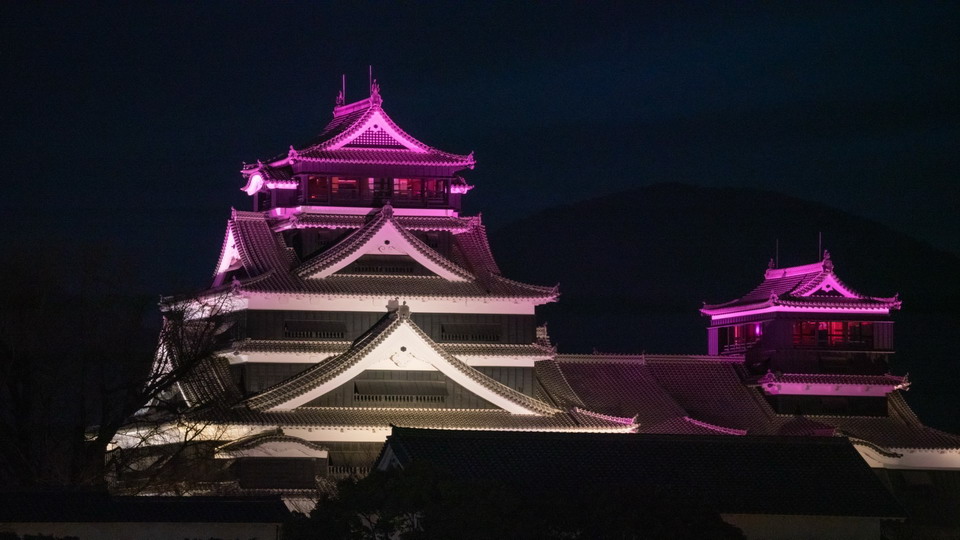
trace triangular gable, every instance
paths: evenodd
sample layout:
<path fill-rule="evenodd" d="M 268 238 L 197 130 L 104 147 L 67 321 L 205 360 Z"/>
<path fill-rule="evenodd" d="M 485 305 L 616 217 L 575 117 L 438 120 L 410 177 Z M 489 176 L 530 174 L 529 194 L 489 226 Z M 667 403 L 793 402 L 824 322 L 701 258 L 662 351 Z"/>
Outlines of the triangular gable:
<path fill-rule="evenodd" d="M 863 298 L 860 294 L 851 289 L 841 282 L 833 272 L 824 272 L 807 290 L 797 291 L 797 296 L 801 297 L 820 296 L 825 295 L 834 296 L 838 295 L 846 298 L 859 299 Z"/>
<path fill-rule="evenodd" d="M 334 150 L 349 146 L 373 147 L 388 148 L 398 146 L 417 153 L 426 153 L 430 151 L 430 147 L 418 141 L 404 131 L 391 120 L 379 106 L 373 106 L 368 114 L 364 115 L 340 137 L 336 138 L 321 146 L 328 150 Z"/>
<path fill-rule="evenodd" d="M 431 272 L 449 281 L 471 281 L 475 279 L 469 272 L 448 260 L 399 225 L 393 217 L 391 207 L 387 204 L 378 217 L 363 227 L 352 233 L 336 246 L 304 264 L 297 272 L 304 279 L 318 279 L 325 278 L 338 272 L 364 255 L 407 255 Z"/>
<path fill-rule="evenodd" d="M 546 404 L 500 383 L 442 350 L 409 318 L 409 308 L 403 306 L 389 314 L 343 354 L 323 362 L 247 401 L 249 407 L 259 410 L 275 411 L 295 409 L 337 388 L 355 378 L 364 371 L 392 364 L 392 368 L 411 369 L 436 369 L 461 386 L 495 406 L 514 414 L 550 414 L 559 411 Z"/>

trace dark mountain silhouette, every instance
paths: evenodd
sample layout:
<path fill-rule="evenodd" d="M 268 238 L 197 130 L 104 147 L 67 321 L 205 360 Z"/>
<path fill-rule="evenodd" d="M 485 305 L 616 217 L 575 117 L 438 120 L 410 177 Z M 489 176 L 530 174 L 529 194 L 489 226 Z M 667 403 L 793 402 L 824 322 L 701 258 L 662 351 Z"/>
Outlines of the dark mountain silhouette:
<path fill-rule="evenodd" d="M 960 325 L 960 281 L 955 278 L 960 259 L 877 223 L 831 207 L 767 191 L 739 188 L 710 188 L 671 183 L 655 185 L 546 210 L 492 232 L 491 243 L 505 276 L 538 284 L 561 283 L 561 301 L 541 308 L 540 314 L 560 352 L 609 352 L 706 353 L 705 319 L 697 312 L 703 301 L 720 303 L 743 295 L 759 283 L 778 242 L 780 267 L 819 261 L 818 234 L 822 232 L 823 248 L 830 250 L 838 275 L 849 285 L 866 295 L 887 296 L 900 293 L 904 309 L 895 315 L 897 350 L 892 372 L 909 374 L 915 386 L 906 396 L 927 423 L 960 433 L 956 392 L 960 379 L 953 340 Z"/>

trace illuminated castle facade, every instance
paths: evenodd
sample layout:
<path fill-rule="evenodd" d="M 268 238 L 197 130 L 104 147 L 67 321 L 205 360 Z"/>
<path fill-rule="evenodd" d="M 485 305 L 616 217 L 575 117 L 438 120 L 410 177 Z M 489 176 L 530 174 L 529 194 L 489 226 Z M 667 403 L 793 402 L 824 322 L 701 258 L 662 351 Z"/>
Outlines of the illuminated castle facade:
<path fill-rule="evenodd" d="M 474 156 L 444 152 L 414 139 L 389 118 L 375 82 L 367 99 L 346 105 L 340 97 L 328 124 L 312 143 L 243 168 L 244 190 L 253 199 L 252 211 L 232 211 L 210 290 L 202 298 L 228 298 L 230 312 L 221 359 L 199 376 L 186 378 L 179 386 L 183 401 L 205 425 L 219 484 L 241 492 L 279 491 L 291 496 L 313 493 L 322 479 L 367 472 L 394 426 L 442 429 L 705 435 L 849 436 L 870 466 L 890 468 L 960 468 L 960 438 L 923 427 L 900 396 L 909 381 L 888 373 L 888 356 L 893 352 L 891 311 L 900 308 L 899 299 L 861 296 L 838 279 L 829 256 L 810 266 L 768 269 L 761 284 L 742 298 L 701 309 L 709 319 L 707 355 L 558 355 L 543 328 L 537 328 L 535 308 L 558 299 L 558 287 L 521 283 L 502 276 L 490 250 L 481 217 L 460 215 L 461 200 L 472 187 L 460 174 L 475 167 Z"/>

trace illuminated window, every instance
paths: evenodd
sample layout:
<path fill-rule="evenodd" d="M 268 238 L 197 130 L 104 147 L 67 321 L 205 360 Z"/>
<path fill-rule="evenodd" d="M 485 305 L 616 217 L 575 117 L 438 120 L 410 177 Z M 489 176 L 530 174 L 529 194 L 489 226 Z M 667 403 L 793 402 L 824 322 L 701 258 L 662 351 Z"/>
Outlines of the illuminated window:
<path fill-rule="evenodd" d="M 357 200 L 359 197 L 359 178 L 355 177 L 341 177 L 335 176 L 330 178 L 330 190 L 333 200 L 340 201 Z"/>
<path fill-rule="evenodd" d="M 719 344 L 723 353 L 737 353 L 745 351 L 750 345 L 759 341 L 763 333 L 763 324 L 758 322 L 719 328 Z"/>
<path fill-rule="evenodd" d="M 394 197 L 400 201 L 420 201 L 423 191 L 423 180 L 419 178 L 394 178 Z"/>
<path fill-rule="evenodd" d="M 311 176 L 307 178 L 307 203 L 320 202 L 327 202 L 329 197 L 328 181 L 327 177 L 317 176 Z"/>
<path fill-rule="evenodd" d="M 424 179 L 424 194 L 426 199 L 432 201 L 441 201 L 446 199 L 446 180 L 442 179 Z"/>
<path fill-rule="evenodd" d="M 798 347 L 821 348 L 852 348 L 873 349 L 873 324 L 869 322 L 827 321 L 800 321 L 793 324 L 793 344 Z"/>
<path fill-rule="evenodd" d="M 393 181 L 389 178 L 368 178 L 368 191 L 375 201 L 386 201 L 392 197 L 393 189 Z"/>

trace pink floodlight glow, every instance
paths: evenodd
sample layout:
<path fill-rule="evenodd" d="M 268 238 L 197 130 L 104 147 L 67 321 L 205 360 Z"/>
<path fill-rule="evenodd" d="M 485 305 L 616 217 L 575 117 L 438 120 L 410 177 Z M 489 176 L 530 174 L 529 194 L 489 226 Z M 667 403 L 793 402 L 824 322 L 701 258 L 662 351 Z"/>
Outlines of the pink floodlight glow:
<path fill-rule="evenodd" d="M 268 189 L 297 189 L 299 183 L 295 180 L 290 180 L 288 181 L 269 181 L 265 184 Z"/>
<path fill-rule="evenodd" d="M 253 173 L 248 179 L 247 185 L 241 189 L 251 196 L 261 190 L 264 185 L 264 181 L 263 177 L 261 173 Z"/>
<path fill-rule="evenodd" d="M 881 305 L 876 307 L 858 306 L 853 308 L 842 306 L 833 307 L 807 306 L 794 306 L 769 305 L 756 309 L 752 309 L 740 311 L 736 311 L 710 312 L 714 310 L 700 309 L 703 314 L 711 316 L 711 319 L 716 321 L 734 317 L 749 316 L 783 312 L 786 313 L 823 313 L 851 315 L 852 314 L 860 314 L 864 315 L 873 314 L 889 315 L 890 309 L 886 306 Z"/>

